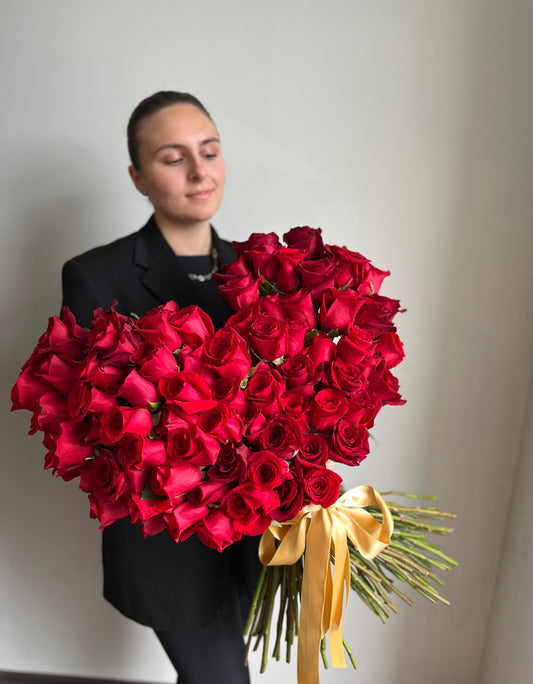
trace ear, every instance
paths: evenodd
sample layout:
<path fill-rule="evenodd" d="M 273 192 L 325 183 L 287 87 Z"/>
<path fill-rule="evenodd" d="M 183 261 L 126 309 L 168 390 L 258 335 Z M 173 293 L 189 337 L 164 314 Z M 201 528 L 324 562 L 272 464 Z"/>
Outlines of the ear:
<path fill-rule="evenodd" d="M 135 186 L 140 193 L 144 195 L 148 195 L 145 188 L 141 172 L 137 168 L 132 165 L 128 167 L 129 174 Z"/>

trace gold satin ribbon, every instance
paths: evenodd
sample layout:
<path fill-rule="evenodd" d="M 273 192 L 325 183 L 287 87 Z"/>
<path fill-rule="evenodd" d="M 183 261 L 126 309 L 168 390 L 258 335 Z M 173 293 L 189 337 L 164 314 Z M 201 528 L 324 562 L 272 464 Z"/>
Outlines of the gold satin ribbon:
<path fill-rule="evenodd" d="M 350 563 L 347 536 L 366 559 L 373 559 L 389 544 L 393 528 L 393 518 L 380 494 L 370 486 L 361 486 L 345 493 L 331 506 L 325 509 L 317 505 L 306 506 L 293 520 L 271 526 L 260 539 L 259 556 L 263 565 L 292 565 L 305 553 L 301 595 L 300 624 L 298 639 L 298 684 L 319 684 L 319 659 L 321 639 L 330 631 L 329 645 L 333 667 L 346 667 L 342 638 L 343 610 L 348 601 L 350 586 Z M 362 507 L 378 506 L 383 513 L 382 524 Z M 330 550 L 335 558 L 333 577 L 331 573 Z"/>

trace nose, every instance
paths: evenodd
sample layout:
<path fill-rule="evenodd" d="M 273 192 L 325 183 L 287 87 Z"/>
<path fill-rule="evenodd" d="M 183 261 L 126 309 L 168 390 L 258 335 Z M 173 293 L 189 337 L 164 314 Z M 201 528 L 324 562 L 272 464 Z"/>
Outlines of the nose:
<path fill-rule="evenodd" d="M 198 181 L 203 179 L 206 175 L 202 158 L 193 158 L 190 165 L 189 172 L 189 178 L 194 181 Z"/>

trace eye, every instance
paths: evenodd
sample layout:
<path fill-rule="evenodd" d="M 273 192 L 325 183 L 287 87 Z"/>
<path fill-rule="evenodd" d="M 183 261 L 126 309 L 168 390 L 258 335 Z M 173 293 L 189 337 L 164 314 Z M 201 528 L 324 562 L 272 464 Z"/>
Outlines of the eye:
<path fill-rule="evenodd" d="M 164 160 L 164 164 L 169 165 L 178 165 L 182 163 L 183 159 L 184 158 L 176 158 L 174 159 L 170 159 Z"/>
<path fill-rule="evenodd" d="M 203 156 L 205 159 L 210 160 L 217 158 L 218 154 L 216 153 L 205 153 Z"/>

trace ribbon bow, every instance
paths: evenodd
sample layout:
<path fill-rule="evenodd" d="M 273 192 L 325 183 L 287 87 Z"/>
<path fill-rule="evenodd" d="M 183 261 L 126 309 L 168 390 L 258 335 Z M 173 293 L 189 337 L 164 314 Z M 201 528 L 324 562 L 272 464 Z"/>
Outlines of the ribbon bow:
<path fill-rule="evenodd" d="M 320 641 L 330 631 L 329 645 L 333 667 L 346 667 L 342 639 L 343 610 L 345 601 L 347 606 L 350 584 L 350 562 L 347 537 L 365 558 L 371 559 L 378 555 L 389 543 L 393 528 L 393 518 L 380 494 L 370 486 L 361 486 L 345 493 L 331 506 L 325 509 L 316 505 L 307 506 L 292 520 L 271 526 L 262 536 L 259 548 L 259 556 L 263 565 L 292 565 L 305 553 L 301 595 L 300 628 L 298 639 L 298 684 L 318 684 Z M 378 506 L 383 513 L 382 524 L 362 507 Z M 333 577 L 331 572 L 330 551 L 335 555 Z"/>

